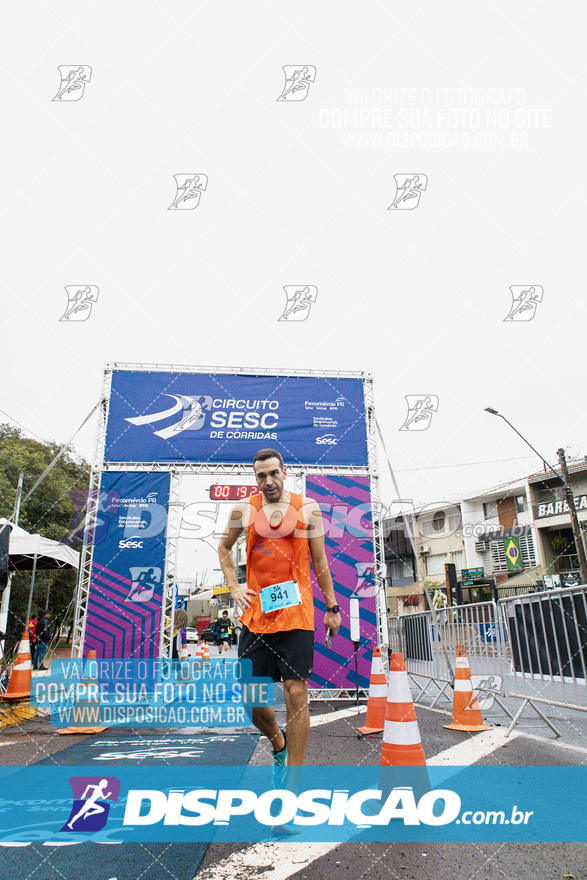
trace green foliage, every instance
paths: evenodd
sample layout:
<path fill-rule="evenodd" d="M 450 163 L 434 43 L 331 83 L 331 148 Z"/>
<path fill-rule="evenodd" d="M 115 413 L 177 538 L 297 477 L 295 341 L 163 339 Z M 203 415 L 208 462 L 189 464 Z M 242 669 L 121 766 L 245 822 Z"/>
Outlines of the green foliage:
<path fill-rule="evenodd" d="M 570 545 L 570 541 L 565 537 L 560 536 L 556 536 L 551 538 L 551 544 L 552 548 L 555 552 L 560 553 L 564 552 Z"/>
<path fill-rule="evenodd" d="M 21 505 L 19 526 L 31 533 L 39 533 L 45 537 L 59 541 L 66 540 L 74 519 L 74 507 L 69 492 L 88 491 L 90 465 L 68 448 L 52 470 L 27 501 Z M 0 424 L 0 517 L 11 518 L 14 510 L 19 473 L 24 472 L 23 499 L 46 468 L 61 449 L 56 443 L 46 443 L 25 437 L 20 430 L 7 424 Z M 76 571 L 37 572 L 33 600 L 33 610 L 44 610 L 48 596 L 55 624 L 71 603 L 76 585 Z M 12 580 L 8 631 L 17 631 L 23 628 L 32 573 L 28 571 L 17 575 Z M 78 552 L 82 547 L 71 544 Z"/>

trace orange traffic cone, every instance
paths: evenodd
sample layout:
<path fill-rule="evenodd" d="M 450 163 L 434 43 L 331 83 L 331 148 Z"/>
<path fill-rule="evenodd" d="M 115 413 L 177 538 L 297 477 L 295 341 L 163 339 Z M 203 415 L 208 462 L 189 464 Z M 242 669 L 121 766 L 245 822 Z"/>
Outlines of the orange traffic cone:
<path fill-rule="evenodd" d="M 30 698 L 30 690 L 32 675 L 32 669 L 29 639 L 29 628 L 25 626 L 19 646 L 16 660 L 13 667 L 6 693 L 2 694 L 0 698 L 6 701 L 18 700 Z"/>
<path fill-rule="evenodd" d="M 366 719 L 364 727 L 356 728 L 363 735 L 383 732 L 387 701 L 387 682 L 383 666 L 382 656 L 379 647 L 375 646 L 373 650 L 372 662 Z"/>
<path fill-rule="evenodd" d="M 188 648 L 187 643 L 183 643 L 182 648 L 181 656 L 181 660 L 187 660 L 188 658 Z"/>
<path fill-rule="evenodd" d="M 195 653 L 195 658 L 202 658 L 203 656 L 203 652 L 202 643 L 198 643 L 196 646 Z"/>
<path fill-rule="evenodd" d="M 387 702 L 385 714 L 384 730 L 380 766 L 384 767 L 395 766 L 407 767 L 427 765 L 422 745 L 403 654 L 391 654 Z"/>
<path fill-rule="evenodd" d="M 58 733 L 61 735 L 88 734 L 93 734 L 100 733 L 108 729 L 108 727 L 70 727 L 58 729 Z M 95 649 L 89 649 L 87 660 L 96 659 L 96 653 Z"/>
<path fill-rule="evenodd" d="M 484 724 L 476 694 L 472 687 L 469 664 L 463 645 L 458 645 L 455 672 L 453 711 L 452 724 L 443 726 L 448 729 L 470 732 L 476 732 L 492 729 Z"/>
<path fill-rule="evenodd" d="M 201 650 L 201 655 L 204 660 L 210 660 L 210 652 L 208 643 L 204 641 Z"/>

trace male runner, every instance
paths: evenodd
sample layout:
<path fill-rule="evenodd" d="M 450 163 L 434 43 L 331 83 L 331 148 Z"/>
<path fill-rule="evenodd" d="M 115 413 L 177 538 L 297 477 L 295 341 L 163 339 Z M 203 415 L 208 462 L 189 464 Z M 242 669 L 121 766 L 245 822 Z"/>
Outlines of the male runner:
<path fill-rule="evenodd" d="M 213 633 L 215 636 L 215 643 L 219 650 L 219 654 L 223 654 L 223 651 L 228 652 L 232 631 L 231 622 L 228 615 L 228 611 L 224 610 L 221 617 L 216 620 L 213 629 Z"/>
<path fill-rule="evenodd" d="M 322 623 L 336 636 L 341 620 L 324 547 L 324 531 L 319 506 L 315 501 L 287 491 L 284 484 L 287 471 L 280 453 L 272 449 L 263 449 L 255 454 L 253 465 L 260 493 L 234 505 L 218 548 L 220 563 L 233 599 L 242 610 L 238 657 L 252 660 L 254 676 L 269 676 L 276 682 L 282 678 L 287 712 L 286 731 L 279 730 L 272 707 L 253 708 L 253 723 L 271 742 L 274 752 L 274 783 L 280 788 L 287 772 L 286 765 L 301 767 L 304 762 L 310 727 L 308 703 L 308 679 L 313 669 L 314 610 L 310 570 L 310 560 L 327 609 Z M 238 585 L 232 548 L 243 529 L 247 530 L 247 583 Z M 276 609 L 263 611 L 260 593 L 265 590 L 264 599 Z M 297 590 L 287 583 L 296 582 Z"/>

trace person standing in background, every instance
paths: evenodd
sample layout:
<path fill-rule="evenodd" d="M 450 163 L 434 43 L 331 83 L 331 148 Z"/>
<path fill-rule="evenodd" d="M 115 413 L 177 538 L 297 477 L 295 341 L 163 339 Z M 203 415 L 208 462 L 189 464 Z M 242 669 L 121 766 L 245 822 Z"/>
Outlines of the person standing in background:
<path fill-rule="evenodd" d="M 36 613 L 33 613 L 30 618 L 27 626 L 29 633 L 29 641 L 31 657 L 31 664 L 34 669 L 35 667 L 35 657 L 37 637 L 36 636 L 37 617 Z"/>
<path fill-rule="evenodd" d="M 172 659 L 180 659 L 183 646 L 183 631 L 188 622 L 188 615 L 185 609 L 179 606 L 174 614 L 172 649 Z"/>
<path fill-rule="evenodd" d="M 43 663 L 51 637 L 50 611 L 46 610 L 37 622 L 35 633 L 36 637 L 36 645 L 34 669 L 46 671 L 47 669 Z"/>

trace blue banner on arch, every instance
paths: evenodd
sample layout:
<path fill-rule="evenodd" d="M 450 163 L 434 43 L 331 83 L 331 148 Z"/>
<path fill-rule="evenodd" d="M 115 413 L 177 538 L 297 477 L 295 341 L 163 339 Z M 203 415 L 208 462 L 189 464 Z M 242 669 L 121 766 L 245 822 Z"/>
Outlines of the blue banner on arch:
<path fill-rule="evenodd" d="M 94 543 L 84 645 L 84 657 L 94 648 L 97 657 L 142 658 L 158 658 L 162 601 L 170 475 L 154 473 L 121 473 L 107 472 L 102 474 L 99 499 L 98 519 Z"/>
<path fill-rule="evenodd" d="M 120 462 L 166 462 L 187 461 L 226 463 L 251 461 L 260 448 L 274 447 L 281 453 L 286 464 L 368 466 L 368 454 L 363 380 L 359 378 L 236 375 L 204 373 L 113 370 L 105 451 L 105 460 Z"/>

